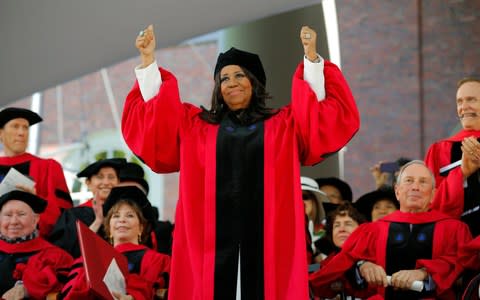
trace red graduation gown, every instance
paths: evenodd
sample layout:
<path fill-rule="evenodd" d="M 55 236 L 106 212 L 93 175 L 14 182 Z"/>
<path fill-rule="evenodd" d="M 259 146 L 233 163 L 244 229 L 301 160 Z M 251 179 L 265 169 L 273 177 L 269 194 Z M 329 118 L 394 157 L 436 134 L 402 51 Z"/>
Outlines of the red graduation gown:
<path fill-rule="evenodd" d="M 452 295 L 451 286 L 464 268 L 457 263 L 457 254 L 460 248 L 472 239 L 467 226 L 463 223 L 439 212 L 433 211 L 422 213 L 408 213 L 397 211 L 375 222 L 363 224 L 354 231 L 344 244 L 340 253 L 332 259 L 328 265 L 311 275 L 310 280 L 313 289 L 321 290 L 327 285 L 339 278 L 359 260 L 367 260 L 386 268 L 386 247 L 390 222 L 396 222 L 413 224 L 436 223 L 433 236 L 432 259 L 419 259 L 416 263 L 416 268 L 425 267 L 435 283 L 437 296 L 447 299 Z M 377 294 L 384 297 L 384 287 L 377 287 Z"/>
<path fill-rule="evenodd" d="M 30 295 L 30 299 L 45 299 L 49 293 L 58 292 L 62 289 L 63 283 L 58 281 L 59 276 L 65 278 L 74 259 L 69 254 L 39 237 L 32 240 L 24 242 L 12 244 L 0 240 L 0 253 L 9 254 L 36 253 L 29 257 L 27 262 L 17 264 L 14 272 L 17 275 L 11 274 L 6 274 L 3 269 L 1 275 L 2 280 L 6 280 L 7 277 L 17 280 L 23 280 L 25 287 Z"/>
<path fill-rule="evenodd" d="M 352 285 L 349 277 L 348 279 L 345 273 L 343 275 L 335 279 L 332 283 L 321 286 L 315 286 L 315 295 L 320 297 L 322 299 L 326 298 L 331 299 L 336 299 L 335 297 L 340 294 L 338 289 L 339 285 L 344 296 L 349 296 L 356 299 L 366 299 L 371 295 L 375 294 L 375 289 L 371 288 L 359 289 Z M 320 262 L 320 269 L 325 268 L 333 259 L 338 253 L 337 252 L 333 252 Z"/>
<path fill-rule="evenodd" d="M 124 254 L 131 251 L 146 250 L 141 260 L 139 274 L 129 274 L 126 278 L 126 282 L 127 294 L 131 295 L 136 299 L 153 299 L 155 290 L 161 288 L 167 288 L 167 284 L 164 276 L 170 272 L 170 257 L 150 249 L 143 245 L 137 245 L 129 243 L 125 243 L 115 247 L 116 250 Z M 85 300 L 92 299 L 97 299 L 88 286 L 86 280 L 86 274 L 82 262 L 82 256 L 75 261 L 75 264 L 70 273 L 70 281 L 66 284 L 62 293 L 62 299 L 68 299 L 73 300 L 80 299 Z"/>
<path fill-rule="evenodd" d="M 319 102 L 307 82 L 303 80 L 303 63 L 298 66 L 293 79 L 291 104 L 283 108 L 275 115 L 264 122 L 264 262 L 264 294 L 266 300 L 293 299 L 308 299 L 307 260 L 305 246 L 304 208 L 301 200 L 300 173 L 300 164 L 311 165 L 318 163 L 327 155 L 338 151 L 350 140 L 359 128 L 359 114 L 350 90 L 340 70 L 332 63 L 325 61 L 324 73 L 325 77 L 326 100 Z M 159 92 L 153 99 L 144 102 L 137 82 L 126 99 L 122 119 L 122 131 L 127 144 L 153 171 L 161 173 L 180 171 L 179 198 L 176 209 L 171 278 L 169 289 L 169 299 L 213 299 L 216 232 L 215 218 L 216 214 L 216 142 L 219 125 L 207 123 L 199 118 L 200 109 L 188 103 L 181 103 L 176 78 L 166 70 L 161 69 L 162 83 Z"/>
<path fill-rule="evenodd" d="M 463 176 L 460 167 L 457 167 L 451 170 L 446 177 L 440 175 L 439 169 L 451 163 L 451 150 L 454 142 L 460 142 L 465 138 L 471 136 L 480 137 L 480 131 L 472 130 L 462 130 L 455 135 L 446 139 L 437 142 L 431 145 L 425 158 L 425 162 L 429 168 L 434 173 L 437 188 L 436 193 L 431 205 L 432 209 L 440 211 L 458 219 L 464 211 L 464 199 Z"/>
<path fill-rule="evenodd" d="M 25 152 L 24 154 L 12 157 L 0 157 L 0 166 L 13 166 L 26 163 L 29 163 L 29 174 L 25 174 L 32 177 L 35 182 L 35 186 L 37 195 L 48 201 L 47 209 L 40 215 L 39 229 L 41 236 L 46 237 L 53 227 L 60 214 L 60 209 L 64 209 L 72 207 L 72 203 L 69 197 L 69 192 L 61 165 L 53 159 L 44 159 Z"/>

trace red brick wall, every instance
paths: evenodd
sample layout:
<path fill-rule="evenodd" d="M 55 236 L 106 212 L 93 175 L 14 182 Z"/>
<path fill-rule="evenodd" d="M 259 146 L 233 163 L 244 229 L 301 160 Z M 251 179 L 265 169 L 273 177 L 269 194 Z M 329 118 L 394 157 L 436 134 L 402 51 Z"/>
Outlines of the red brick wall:
<path fill-rule="evenodd" d="M 349 145 L 345 163 L 346 180 L 352 184 L 355 199 L 374 187 L 368 168 L 379 160 L 393 160 L 401 156 L 407 156 L 413 158 L 423 158 L 426 150 L 433 141 L 448 136 L 457 124 L 455 105 L 455 84 L 458 79 L 469 73 L 480 73 L 480 1 L 447 1 L 427 0 L 421 1 L 421 10 L 417 10 L 417 1 L 339 0 L 337 4 L 343 69 L 356 97 L 362 119 L 361 130 Z M 424 113 L 422 130 L 422 116 L 420 112 L 421 86 L 419 82 L 423 82 Z M 422 15 L 421 38 L 424 46 L 419 48 L 418 13 Z M 419 61 L 423 61 L 423 77 L 419 72 Z"/>
<path fill-rule="evenodd" d="M 352 185 L 355 198 L 375 187 L 368 168 L 379 160 L 393 160 L 401 156 L 423 158 L 425 149 L 435 140 L 448 136 L 457 123 L 454 100 L 456 80 L 469 73 L 480 73 L 480 0 L 421 0 L 421 10 L 417 9 L 417 0 L 337 0 L 337 4 L 343 69 L 357 100 L 362 119 L 361 130 L 348 146 L 345 163 L 346 180 Z M 100 73 L 95 73 L 63 85 L 64 98 L 65 142 L 76 142 L 81 140 L 83 134 L 101 129 L 114 127 Z M 174 72 L 180 80 L 181 95 L 184 99 L 199 104 L 208 104 L 213 82 L 203 78 L 210 78 L 217 52 L 216 43 L 197 45 L 194 50 L 187 46 L 166 49 L 156 52 L 159 62 Z M 125 96 L 131 88 L 134 79 L 133 68 L 139 62 L 136 58 L 108 68 L 118 111 L 121 112 Z M 42 142 L 48 144 L 58 143 L 56 116 L 57 111 L 55 89 L 49 89 L 44 94 L 45 103 Z M 167 193 L 166 216 L 172 218 L 177 193 L 177 174 L 167 178 Z M 422 16 L 421 38 L 423 46 L 419 47 L 418 13 Z M 420 99 L 423 99 L 424 114 L 420 112 Z M 419 61 L 422 61 L 423 74 L 419 73 Z M 26 100 L 15 105 L 27 106 Z"/>

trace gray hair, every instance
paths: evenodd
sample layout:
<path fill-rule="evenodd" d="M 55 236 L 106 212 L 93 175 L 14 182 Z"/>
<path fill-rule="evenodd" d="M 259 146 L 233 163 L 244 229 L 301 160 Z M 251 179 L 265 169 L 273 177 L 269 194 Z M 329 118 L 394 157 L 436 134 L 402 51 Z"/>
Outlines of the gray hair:
<path fill-rule="evenodd" d="M 406 168 L 411 165 L 416 164 L 425 166 L 429 173 L 432 179 L 433 188 L 435 188 L 436 184 L 435 181 L 435 177 L 433 173 L 428 167 L 425 163 L 424 161 L 420 160 L 416 159 L 418 160 L 413 160 L 407 163 L 400 168 L 397 178 L 396 183 L 397 185 L 400 184 L 403 173 Z"/>

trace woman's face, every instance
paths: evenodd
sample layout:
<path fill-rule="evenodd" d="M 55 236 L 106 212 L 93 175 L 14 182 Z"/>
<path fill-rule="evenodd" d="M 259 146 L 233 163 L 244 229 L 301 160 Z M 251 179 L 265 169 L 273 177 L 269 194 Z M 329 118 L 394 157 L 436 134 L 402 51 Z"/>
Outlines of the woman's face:
<path fill-rule="evenodd" d="M 236 65 L 228 65 L 223 67 L 220 73 L 220 81 L 221 93 L 225 103 L 232 111 L 246 108 L 249 106 L 252 96 L 252 86 L 251 82 L 245 73 L 240 66 Z"/>
<path fill-rule="evenodd" d="M 331 185 L 324 185 L 320 187 L 320 191 L 321 190 L 326 193 L 330 203 L 335 204 L 341 204 L 343 200 L 340 192 L 335 186 Z"/>
<path fill-rule="evenodd" d="M 315 196 L 309 192 L 305 192 L 305 190 L 302 194 L 302 198 L 304 203 L 305 212 L 306 214 L 309 218 L 311 221 L 315 216 L 316 212 L 316 208 L 313 201 L 316 201 Z"/>
<path fill-rule="evenodd" d="M 119 179 L 116 172 L 114 168 L 110 167 L 102 167 L 98 173 L 92 176 L 85 181 L 89 189 L 94 195 L 98 193 L 98 200 L 104 201 L 108 196 L 112 188 L 119 183 Z"/>
<path fill-rule="evenodd" d="M 34 213 L 31 207 L 22 201 L 16 200 L 11 200 L 4 204 L 0 212 L 0 233 L 8 238 L 12 239 L 22 237 L 30 234 L 36 229 L 39 219 L 39 215 Z"/>
<path fill-rule="evenodd" d="M 358 227 L 358 223 L 349 216 L 347 215 L 343 216 L 339 215 L 335 217 L 333 224 L 332 239 L 335 246 L 341 248 L 343 244 L 354 230 Z"/>
<path fill-rule="evenodd" d="M 375 221 L 397 210 L 397 208 L 391 200 L 387 199 L 381 199 L 375 203 L 372 209 L 371 215 L 372 219 L 372 221 Z"/>
<path fill-rule="evenodd" d="M 124 243 L 128 243 L 138 244 L 138 239 L 141 234 L 143 229 L 138 216 L 133 207 L 125 203 L 124 203 L 119 206 L 118 210 L 113 213 L 110 219 L 109 223 L 110 229 L 110 233 L 113 239 L 113 246 Z"/>

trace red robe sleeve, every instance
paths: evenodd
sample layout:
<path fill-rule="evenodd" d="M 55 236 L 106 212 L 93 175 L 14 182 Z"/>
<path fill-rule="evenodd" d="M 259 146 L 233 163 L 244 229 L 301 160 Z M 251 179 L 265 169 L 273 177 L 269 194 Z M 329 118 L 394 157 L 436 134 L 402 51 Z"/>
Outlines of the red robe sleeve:
<path fill-rule="evenodd" d="M 189 104 L 181 104 L 177 81 L 173 74 L 165 70 L 160 68 L 162 78 L 162 82 L 158 94 L 150 100 L 145 102 L 140 91 L 137 81 L 125 100 L 122 118 L 122 132 L 125 140 L 130 149 L 146 163 L 154 171 L 160 173 L 165 173 L 178 171 L 180 162 L 179 160 L 180 146 L 179 138 L 181 122 L 186 121 L 187 111 L 199 112 L 199 109 Z"/>
<path fill-rule="evenodd" d="M 472 240 L 468 243 L 460 247 L 459 256 L 459 262 L 464 268 L 479 270 L 480 268 L 480 236 L 478 236 Z"/>
<path fill-rule="evenodd" d="M 325 61 L 324 70 L 326 99 L 317 99 L 316 95 L 307 82 L 303 80 L 303 63 L 298 66 L 293 78 L 292 87 L 292 96 L 291 105 L 299 137 L 300 147 L 303 151 L 301 154 L 301 161 L 303 165 L 313 165 L 323 160 L 327 155 L 335 153 L 343 147 L 354 135 L 359 130 L 360 122 L 360 116 L 351 91 L 346 81 L 338 67 L 329 61 Z"/>
<path fill-rule="evenodd" d="M 451 170 L 446 177 L 440 175 L 439 169 L 451 163 L 451 159 L 450 156 L 452 143 L 446 142 L 439 142 L 430 146 L 430 147 L 425 158 L 425 163 L 434 174 L 436 183 L 436 192 L 433 200 L 431 204 L 431 209 L 439 211 L 455 218 L 459 218 L 463 212 L 464 204 L 464 200 L 463 175 L 459 166 Z"/>
<path fill-rule="evenodd" d="M 45 211 L 40 216 L 39 228 L 42 237 L 47 237 L 53 228 L 61 213 L 61 209 L 67 209 L 73 207 L 72 202 L 61 165 L 55 159 L 44 159 L 31 155 L 31 164 L 30 175 L 34 178 L 37 195 L 47 200 L 48 205 Z"/>
<path fill-rule="evenodd" d="M 71 299 L 71 300 L 80 299 L 84 299 L 86 300 L 91 299 L 95 299 L 93 294 L 87 284 L 86 275 L 85 270 L 83 266 L 83 259 L 84 258 L 80 257 L 74 261 L 72 268 L 68 276 L 69 280 L 65 285 L 61 293 L 62 299 L 66 300 Z"/>
<path fill-rule="evenodd" d="M 168 288 L 168 278 L 170 271 L 170 257 L 167 255 L 159 253 L 150 249 L 146 251 L 146 252 L 142 260 L 141 269 L 141 277 L 148 281 L 152 282 L 156 289 L 161 288 Z"/>
<path fill-rule="evenodd" d="M 372 223 L 360 225 L 349 237 L 345 242 L 341 251 L 331 259 L 328 263 L 324 265 L 316 272 L 310 275 L 309 280 L 315 295 L 320 296 L 326 291 L 330 290 L 330 285 L 334 282 L 340 280 L 344 277 L 345 272 L 354 266 L 355 263 L 360 260 L 366 260 L 378 263 L 376 254 L 374 250 L 378 244 L 378 239 L 379 231 L 376 226 L 372 226 Z"/>
<path fill-rule="evenodd" d="M 23 272 L 22 279 L 31 299 L 46 299 L 46 297 L 49 293 L 61 291 L 63 285 L 57 278 L 65 277 L 68 273 L 73 261 L 72 257 L 65 251 L 57 247 L 50 247 L 33 256 L 29 259 Z"/>
<path fill-rule="evenodd" d="M 333 299 L 341 292 L 345 295 L 352 296 L 363 299 L 367 298 L 375 293 L 375 289 L 369 288 L 359 289 L 354 287 L 351 282 L 349 278 L 344 274 L 331 283 L 320 286 L 316 284 L 315 291 L 315 295 L 323 299 L 324 298 Z M 332 260 L 337 254 L 333 253 L 321 262 L 321 268 L 325 268 Z"/>
<path fill-rule="evenodd" d="M 132 295 L 136 299 L 152 299 L 157 288 L 166 288 L 166 280 L 170 271 L 170 257 L 150 249 L 147 249 L 141 261 L 140 274 L 128 274 L 126 278 L 126 286 L 127 294 Z M 80 256 L 75 262 L 74 267 L 69 274 L 70 280 L 65 286 L 62 292 L 63 299 L 96 299 L 87 284 L 85 270 L 83 266 L 83 260 Z"/>
<path fill-rule="evenodd" d="M 463 266 L 460 265 L 458 261 L 458 253 L 472 238 L 467 225 L 459 221 L 451 219 L 437 223 L 435 230 L 433 244 L 432 255 L 432 259 L 417 259 L 416 268 L 425 267 L 428 272 L 437 286 L 435 291 L 437 295 L 442 295 L 445 291 L 450 290 L 454 282 L 463 270 Z"/>
<path fill-rule="evenodd" d="M 64 175 L 62 166 L 56 161 L 52 159 L 48 159 L 47 186 L 47 194 L 46 198 L 50 199 L 54 199 L 58 206 L 62 209 L 67 209 L 73 207 L 73 203 L 69 193 L 69 190 Z"/>

